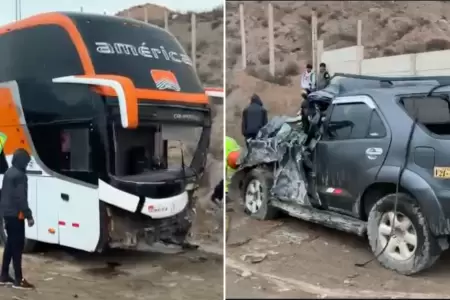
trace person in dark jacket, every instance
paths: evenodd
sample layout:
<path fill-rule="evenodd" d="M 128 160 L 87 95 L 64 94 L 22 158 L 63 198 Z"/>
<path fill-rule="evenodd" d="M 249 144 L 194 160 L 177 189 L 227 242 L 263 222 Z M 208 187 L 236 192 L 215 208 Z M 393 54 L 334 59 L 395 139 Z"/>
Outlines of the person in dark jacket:
<path fill-rule="evenodd" d="M 25 221 L 26 219 L 29 227 L 34 226 L 34 220 L 28 204 L 28 182 L 26 172 L 26 168 L 30 161 L 30 156 L 26 150 L 19 148 L 14 153 L 12 160 L 12 165 L 6 172 L 3 179 L 1 199 L 0 202 L 0 212 L 4 219 L 7 238 L 3 254 L 3 259 L 0 277 L 0 284 L 5 285 L 12 284 L 13 288 L 22 289 L 31 289 L 35 287 L 29 283 L 23 278 L 22 271 L 22 256 L 25 240 Z M 9 266 L 12 260 L 15 273 L 14 281 L 9 274 Z"/>
<path fill-rule="evenodd" d="M 266 125 L 268 121 L 267 110 L 263 107 L 263 103 L 258 95 L 254 94 L 251 98 L 250 104 L 244 110 L 242 116 L 242 133 L 246 141 L 249 139 L 254 139 L 257 135 L 260 129 Z"/>
<path fill-rule="evenodd" d="M 319 72 L 317 75 L 316 83 L 317 87 L 317 90 L 319 90 L 323 89 L 328 86 L 329 83 L 331 79 L 331 77 L 327 69 L 326 64 L 322 62 L 319 66 L 320 67 Z"/>

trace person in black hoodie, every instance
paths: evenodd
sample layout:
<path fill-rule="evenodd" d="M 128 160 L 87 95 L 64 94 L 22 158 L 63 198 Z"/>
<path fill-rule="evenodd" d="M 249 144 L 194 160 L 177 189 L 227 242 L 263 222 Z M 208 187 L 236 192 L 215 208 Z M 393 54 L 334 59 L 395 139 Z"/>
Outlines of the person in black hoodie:
<path fill-rule="evenodd" d="M 251 98 L 250 104 L 244 109 L 242 116 L 242 133 L 245 138 L 246 142 L 250 139 L 254 139 L 257 135 L 260 129 L 266 125 L 268 121 L 267 110 L 263 106 L 263 104 L 259 96 L 254 93 Z"/>
<path fill-rule="evenodd" d="M 4 248 L 2 265 L 0 277 L 0 285 L 5 285 L 12 284 L 13 288 L 22 289 L 31 289 L 35 287 L 29 283 L 23 278 L 22 271 L 22 256 L 25 240 L 25 218 L 30 227 L 34 225 L 34 220 L 28 204 L 28 182 L 26 173 L 26 169 L 31 159 L 29 154 L 25 149 L 19 148 L 14 153 L 12 160 L 12 165 L 4 174 L 0 204 L 0 212 L 4 219 L 7 236 L 7 240 Z M 14 281 L 9 274 L 9 266 L 12 259 L 15 273 Z"/>

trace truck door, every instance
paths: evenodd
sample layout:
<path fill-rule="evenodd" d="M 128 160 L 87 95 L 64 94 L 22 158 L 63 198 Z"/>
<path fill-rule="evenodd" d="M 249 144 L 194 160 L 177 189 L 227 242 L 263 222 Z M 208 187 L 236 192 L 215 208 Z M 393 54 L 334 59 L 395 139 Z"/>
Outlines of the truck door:
<path fill-rule="evenodd" d="M 316 147 L 316 157 L 317 189 L 321 200 L 327 204 L 329 208 L 348 214 L 354 214 L 354 206 L 356 201 L 366 187 L 375 180 L 377 174 L 384 161 L 390 145 L 391 138 L 389 130 L 383 117 L 375 105 L 372 99 L 366 96 L 339 97 L 335 100 L 324 125 L 324 133 L 322 139 Z"/>

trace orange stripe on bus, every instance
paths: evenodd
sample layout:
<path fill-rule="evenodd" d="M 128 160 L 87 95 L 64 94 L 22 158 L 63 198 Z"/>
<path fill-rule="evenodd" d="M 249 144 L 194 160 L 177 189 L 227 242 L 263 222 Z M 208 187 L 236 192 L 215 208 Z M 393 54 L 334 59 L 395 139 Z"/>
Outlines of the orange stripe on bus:
<path fill-rule="evenodd" d="M 0 131 L 5 134 L 7 138 L 3 150 L 6 156 L 7 155 L 13 154 L 15 150 L 19 148 L 23 148 L 31 154 L 31 148 L 28 142 L 23 129 L 21 125 L 20 118 L 17 112 L 16 107 L 12 93 L 9 88 L 0 88 Z"/>
<path fill-rule="evenodd" d="M 113 80 L 119 83 L 122 87 L 124 91 L 127 111 L 128 124 L 128 128 L 136 128 L 138 125 L 138 100 L 136 89 L 131 79 L 130 78 L 118 75 L 81 75 L 76 77 L 106 79 Z M 115 95 L 115 91 L 111 88 L 102 86 L 96 86 L 92 88 L 96 93 L 104 94 L 112 91 Z"/>
<path fill-rule="evenodd" d="M 80 33 L 70 18 L 60 13 L 46 13 L 35 16 L 1 27 L 0 28 L 0 35 L 13 31 L 23 29 L 35 27 L 41 25 L 56 25 L 61 27 L 66 30 L 76 48 L 80 58 L 86 76 L 92 76 L 96 75 L 94 67 L 87 48 Z M 143 89 L 136 89 L 136 96 L 140 99 L 146 99 L 166 101 L 173 101 L 190 103 L 207 104 L 209 99 L 205 93 L 182 93 L 178 92 Z M 113 90 L 101 88 L 96 90 L 106 96 L 116 96 Z M 112 75 L 99 75 L 100 77 L 107 78 L 103 76 L 114 76 Z"/>

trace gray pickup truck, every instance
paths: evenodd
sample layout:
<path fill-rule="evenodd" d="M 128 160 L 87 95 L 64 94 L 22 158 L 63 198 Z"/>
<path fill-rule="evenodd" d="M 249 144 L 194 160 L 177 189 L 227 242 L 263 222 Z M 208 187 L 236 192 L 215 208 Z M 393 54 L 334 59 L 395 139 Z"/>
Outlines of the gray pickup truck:
<path fill-rule="evenodd" d="M 231 188 L 238 191 L 246 213 L 257 219 L 264 220 L 276 217 L 278 212 L 283 211 L 297 218 L 367 237 L 375 257 L 385 267 L 406 275 L 417 273 L 432 266 L 443 251 L 449 247 L 450 221 L 450 77 L 379 77 L 343 74 L 335 74 L 327 88 L 308 95 L 309 106 L 319 107 L 320 121 L 312 136 L 307 122 L 297 122 L 285 117 L 275 117 L 261 130 L 257 138 L 250 142 L 248 150 L 241 155 L 239 168 L 232 179 Z"/>

